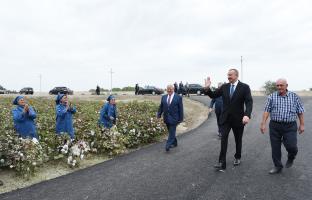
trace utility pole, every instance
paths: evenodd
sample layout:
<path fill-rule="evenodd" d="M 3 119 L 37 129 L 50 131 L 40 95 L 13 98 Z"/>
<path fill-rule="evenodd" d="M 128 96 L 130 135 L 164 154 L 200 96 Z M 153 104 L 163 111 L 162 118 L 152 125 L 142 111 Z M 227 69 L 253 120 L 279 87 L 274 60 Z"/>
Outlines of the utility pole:
<path fill-rule="evenodd" d="M 241 55 L 241 80 L 243 83 L 243 57 Z"/>
<path fill-rule="evenodd" d="M 39 77 L 40 81 L 40 94 L 42 91 L 42 75 L 40 73 Z"/>
<path fill-rule="evenodd" d="M 115 72 L 112 71 L 112 67 L 109 72 L 110 73 L 111 85 L 110 94 L 112 94 L 112 74 Z"/>

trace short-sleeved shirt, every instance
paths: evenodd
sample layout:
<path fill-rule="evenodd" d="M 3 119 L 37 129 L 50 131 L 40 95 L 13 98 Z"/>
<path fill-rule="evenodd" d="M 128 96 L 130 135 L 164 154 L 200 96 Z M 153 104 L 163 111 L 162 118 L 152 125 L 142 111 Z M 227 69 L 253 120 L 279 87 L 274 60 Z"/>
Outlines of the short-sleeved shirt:
<path fill-rule="evenodd" d="M 296 120 L 299 114 L 305 112 L 302 102 L 298 95 L 292 92 L 288 91 L 287 92 L 285 96 L 281 96 L 278 92 L 275 92 L 268 96 L 268 98 L 265 107 L 265 112 L 269 112 L 271 120 L 279 122 L 287 122 L 285 123 L 297 121 Z"/>

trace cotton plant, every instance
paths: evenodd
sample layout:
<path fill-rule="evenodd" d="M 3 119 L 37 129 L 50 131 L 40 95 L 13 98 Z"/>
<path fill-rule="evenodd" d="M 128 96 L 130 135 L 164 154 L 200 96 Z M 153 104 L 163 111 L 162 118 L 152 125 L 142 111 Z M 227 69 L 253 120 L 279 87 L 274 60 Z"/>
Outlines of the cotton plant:
<path fill-rule="evenodd" d="M 9 149 L 8 151 L 1 151 L 1 155 L 0 164 L 2 166 L 7 166 L 10 168 L 16 170 L 17 174 L 27 179 L 28 179 L 35 173 L 37 169 L 41 164 L 47 160 L 47 155 L 45 155 L 42 147 L 39 142 L 33 140 L 29 138 L 24 139 L 15 137 L 11 140 L 7 140 Z M 0 146 L 3 147 L 3 143 L 1 142 Z M 12 137 L 7 137 L 10 138 Z"/>
<path fill-rule="evenodd" d="M 67 163 L 70 167 L 74 167 L 78 166 L 80 161 L 84 159 L 85 155 L 90 151 L 90 148 L 87 142 L 81 140 L 71 146 L 69 150 L 68 158 L 67 159 Z"/>
<path fill-rule="evenodd" d="M 93 154 L 99 154 L 103 155 L 114 156 L 125 152 L 127 148 L 134 148 L 157 140 L 157 137 L 166 133 L 164 123 L 154 116 L 157 111 L 158 105 L 152 102 L 138 102 L 136 101 L 118 104 L 118 123 L 110 129 L 106 129 L 98 124 L 99 111 L 104 102 L 82 101 L 77 101 L 72 103 L 77 107 L 78 112 L 74 115 L 75 141 L 71 142 L 69 136 L 65 133 L 59 136 L 55 135 L 55 102 L 46 98 L 33 98 L 29 99 L 29 104 L 33 106 L 37 113 L 36 123 L 39 140 L 28 139 L 22 140 L 18 138 L 14 130 L 11 114 L 12 104 L 12 98 L 8 97 L 0 98 L 0 167 L 6 167 L 11 168 L 16 171 L 18 175 L 28 178 L 38 170 L 42 163 L 57 159 L 61 162 L 66 162 L 71 167 L 78 167 L 80 161 Z"/>

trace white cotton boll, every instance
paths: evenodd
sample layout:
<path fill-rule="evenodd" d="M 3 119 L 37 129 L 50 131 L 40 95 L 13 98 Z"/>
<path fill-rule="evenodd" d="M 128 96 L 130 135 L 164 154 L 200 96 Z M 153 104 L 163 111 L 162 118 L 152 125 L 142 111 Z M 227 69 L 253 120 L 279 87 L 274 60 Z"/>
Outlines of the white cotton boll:
<path fill-rule="evenodd" d="M 70 155 L 67 160 L 69 165 L 70 163 L 71 165 L 71 163 L 73 159 L 72 155 L 71 157 Z"/>
<path fill-rule="evenodd" d="M 83 160 L 84 156 L 84 154 L 81 154 L 80 157 L 81 160 Z"/>
<path fill-rule="evenodd" d="M 79 156 L 80 154 L 80 150 L 78 146 L 79 145 L 76 145 L 72 146 L 71 150 L 73 155 L 75 156 Z"/>
<path fill-rule="evenodd" d="M 84 152 L 86 152 L 90 151 L 90 147 L 88 146 L 86 146 L 86 149 L 85 147 Z"/>
<path fill-rule="evenodd" d="M 18 154 L 21 156 L 19 157 L 23 157 L 24 156 L 23 153 Z"/>
<path fill-rule="evenodd" d="M 95 132 L 92 130 L 91 129 L 90 135 L 93 136 L 95 135 Z"/>
<path fill-rule="evenodd" d="M 10 165 L 11 170 L 14 166 L 12 165 Z"/>
<path fill-rule="evenodd" d="M 36 166 L 36 162 L 33 162 L 32 165 L 35 166 Z"/>
<path fill-rule="evenodd" d="M 34 138 L 33 137 L 32 142 L 36 144 L 40 142 L 36 139 L 38 138 Z"/>
<path fill-rule="evenodd" d="M 75 160 L 73 160 L 73 164 L 76 164 L 77 161 Z"/>
<path fill-rule="evenodd" d="M 0 162 L 2 164 L 5 162 L 4 159 L 1 159 Z"/>
<path fill-rule="evenodd" d="M 94 146 L 94 142 L 91 142 L 90 146 L 93 147 Z"/>

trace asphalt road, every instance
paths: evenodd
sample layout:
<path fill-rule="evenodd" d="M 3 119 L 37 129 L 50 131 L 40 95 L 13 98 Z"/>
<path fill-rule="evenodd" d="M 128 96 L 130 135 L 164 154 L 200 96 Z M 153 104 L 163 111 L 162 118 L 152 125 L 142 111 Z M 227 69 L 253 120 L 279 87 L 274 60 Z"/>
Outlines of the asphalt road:
<path fill-rule="evenodd" d="M 122 200 L 143 199 L 141 200 L 158 199 L 192 200 L 197 199 L 210 200 L 217 199 L 238 200 L 243 199 L 262 200 L 307 200 L 312 199 L 312 139 L 311 135 L 312 123 L 312 117 L 307 115 L 312 108 L 312 98 L 303 98 L 306 110 L 306 133 L 298 138 L 299 153 L 293 167 L 289 169 L 284 169 L 282 173 L 277 175 L 269 175 L 268 171 L 273 166 L 271 158 L 271 151 L 268 134 L 262 135 L 259 130 L 259 125 L 265 100 L 265 97 L 254 97 L 254 109 L 252 119 L 245 129 L 243 140 L 242 164 L 237 167 L 231 166 L 235 145 L 232 133 L 229 139 L 229 145 L 227 157 L 228 167 L 224 173 L 214 171 L 213 166 L 218 158 L 220 144 L 216 132 L 217 128 L 214 114 L 197 129 L 178 137 L 179 146 L 168 153 L 164 152 L 164 143 L 158 143 L 134 152 L 77 172 L 8 193 L 0 195 L 0 200 L 20 200 L 56 200 L 115 199 Z M 210 101 L 208 97 L 192 97 L 206 104 Z M 287 159 L 286 153 L 283 147 L 283 162 Z"/>

